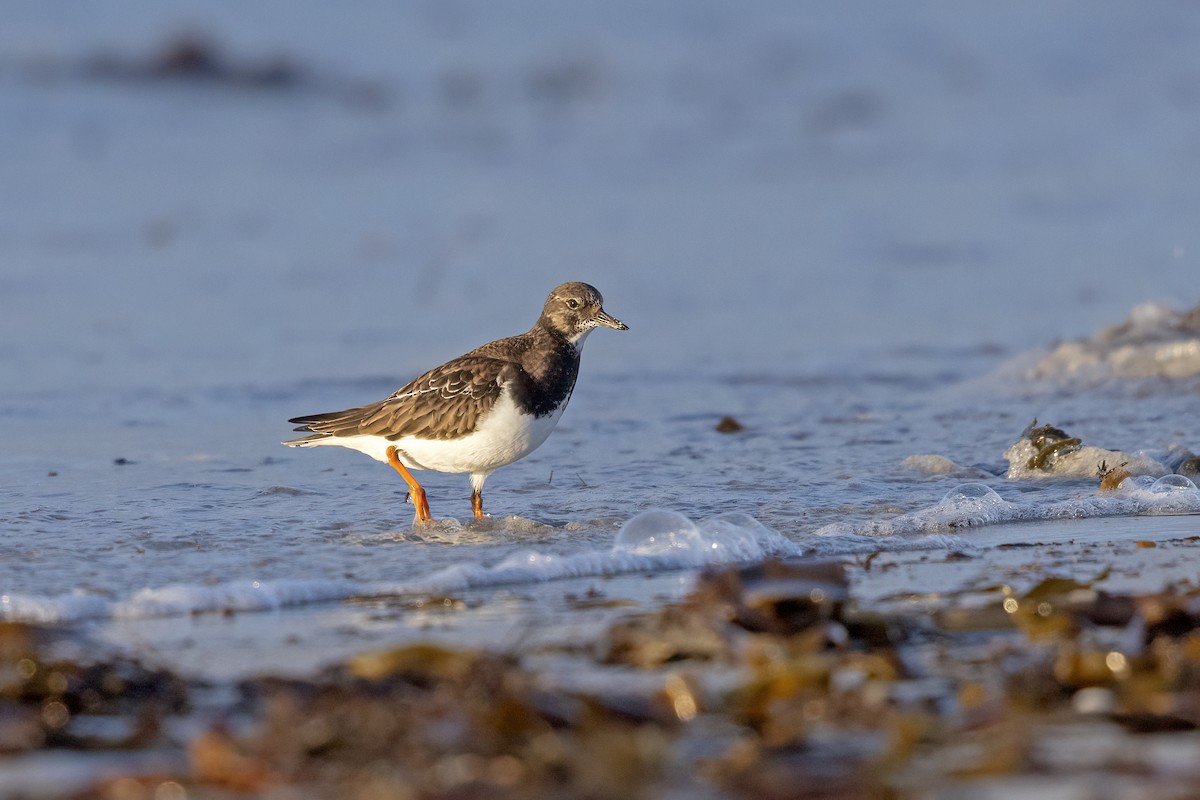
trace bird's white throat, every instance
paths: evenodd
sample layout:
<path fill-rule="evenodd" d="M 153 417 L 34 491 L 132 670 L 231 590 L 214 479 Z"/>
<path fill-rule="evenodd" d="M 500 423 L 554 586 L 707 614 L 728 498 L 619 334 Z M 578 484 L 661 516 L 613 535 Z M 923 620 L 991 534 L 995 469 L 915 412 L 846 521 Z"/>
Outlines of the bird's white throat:
<path fill-rule="evenodd" d="M 568 338 L 568 342 L 572 344 L 577 352 L 581 351 L 584 343 L 588 335 L 596 328 L 588 328 Z"/>

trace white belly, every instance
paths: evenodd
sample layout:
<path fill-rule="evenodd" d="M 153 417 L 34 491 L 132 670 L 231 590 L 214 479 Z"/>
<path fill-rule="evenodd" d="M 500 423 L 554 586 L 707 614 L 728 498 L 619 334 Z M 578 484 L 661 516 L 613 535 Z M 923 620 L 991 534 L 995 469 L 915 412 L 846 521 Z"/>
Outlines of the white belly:
<path fill-rule="evenodd" d="M 358 450 L 380 461 L 387 462 L 386 449 L 394 444 L 402 462 L 410 469 L 425 469 L 450 473 L 486 474 L 526 456 L 542 444 L 552 431 L 566 406 L 565 402 L 551 414 L 539 418 L 520 412 L 506 391 L 490 411 L 479 422 L 476 431 L 458 439 L 444 440 L 427 440 L 405 437 L 392 441 L 380 436 L 337 437 L 312 442 L 316 444 L 336 445 Z"/>

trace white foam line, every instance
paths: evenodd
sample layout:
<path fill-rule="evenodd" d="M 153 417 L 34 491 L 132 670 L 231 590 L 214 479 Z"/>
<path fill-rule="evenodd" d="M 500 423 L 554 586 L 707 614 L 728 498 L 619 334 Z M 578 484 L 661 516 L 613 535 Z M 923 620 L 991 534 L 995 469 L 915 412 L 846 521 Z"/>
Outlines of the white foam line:
<path fill-rule="evenodd" d="M 875 541 L 877 550 L 884 541 L 889 549 L 913 534 L 929 534 L 1011 522 L 1163 514 L 1200 513 L 1200 491 L 1186 476 L 1168 475 L 1157 479 L 1147 476 L 1131 477 L 1114 492 L 1056 501 L 1024 503 L 1005 500 L 993 488 L 981 483 L 968 483 L 951 490 L 937 505 L 884 520 L 874 520 L 851 526 L 840 524 L 829 525 L 817 530 L 816 535 L 830 538 L 836 541 Z M 959 536 L 947 538 L 969 544 L 969 539 Z"/>
<path fill-rule="evenodd" d="M 792 540 L 745 514 L 724 515 L 696 523 L 681 514 L 660 510 L 645 511 L 624 523 L 611 549 L 557 555 L 528 549 L 509 556 L 495 564 L 459 563 L 413 580 L 373 582 L 313 579 L 286 579 L 228 583 L 215 586 L 179 585 L 142 589 L 122 600 L 81 593 L 46 597 L 0 594 L 0 619 L 38 623 L 56 623 L 110 618 L 130 619 L 225 611 L 263 611 L 308 604 L 339 601 L 350 597 L 452 592 L 491 586 L 541 582 L 583 576 L 607 576 L 649 571 L 691 569 L 713 565 L 755 562 L 771 556 L 846 555 L 888 550 L 971 548 L 970 537 L 944 533 L 1005 522 L 1143 514 L 1200 513 L 1200 491 L 1186 477 L 1171 475 L 1157 479 L 1131 478 L 1116 492 L 1042 504 L 1010 502 L 984 483 L 968 483 L 953 489 L 935 506 L 884 520 L 869 521 L 855 526 L 830 525 Z"/>
<path fill-rule="evenodd" d="M 495 564 L 456 564 L 424 577 L 398 582 L 360 582 L 341 580 L 268 580 L 210 586 L 180 585 L 143 589 L 122 600 L 77 594 L 45 598 L 0 594 L 0 619 L 47 623 L 109 618 L 132 619 L 224 611 L 262 611 L 306 604 L 337 601 L 356 596 L 378 596 L 457 591 L 489 586 L 538 582 L 591 575 L 604 576 L 658 570 L 673 570 L 760 560 L 772 555 L 798 555 L 803 549 L 747 515 L 726 515 L 697 524 L 683 515 L 665 511 L 645 511 L 623 525 L 610 551 L 595 550 L 561 556 L 526 549 Z"/>

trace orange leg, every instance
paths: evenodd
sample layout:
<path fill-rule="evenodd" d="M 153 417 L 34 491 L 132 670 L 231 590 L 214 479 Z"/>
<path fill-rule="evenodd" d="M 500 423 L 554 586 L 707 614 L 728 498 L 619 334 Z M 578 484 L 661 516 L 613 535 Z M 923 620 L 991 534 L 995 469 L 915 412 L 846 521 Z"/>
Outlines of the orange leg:
<path fill-rule="evenodd" d="M 389 446 L 386 451 L 389 464 L 397 470 L 408 486 L 410 496 L 416 509 L 418 521 L 424 523 L 432 520 L 425 491 L 416 480 L 408 469 L 399 460 L 395 446 Z"/>
<path fill-rule="evenodd" d="M 476 519 L 480 520 L 484 518 L 481 493 L 478 489 L 472 492 L 471 498 L 472 508 Z"/>

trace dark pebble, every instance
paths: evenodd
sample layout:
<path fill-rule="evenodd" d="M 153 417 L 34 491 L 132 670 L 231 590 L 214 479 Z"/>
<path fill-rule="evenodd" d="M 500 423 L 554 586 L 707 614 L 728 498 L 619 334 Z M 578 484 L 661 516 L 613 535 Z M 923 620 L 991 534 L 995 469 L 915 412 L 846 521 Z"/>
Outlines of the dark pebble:
<path fill-rule="evenodd" d="M 735 433 L 743 430 L 744 426 L 731 416 L 724 416 L 716 425 L 715 430 L 720 433 Z"/>

